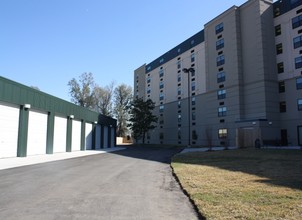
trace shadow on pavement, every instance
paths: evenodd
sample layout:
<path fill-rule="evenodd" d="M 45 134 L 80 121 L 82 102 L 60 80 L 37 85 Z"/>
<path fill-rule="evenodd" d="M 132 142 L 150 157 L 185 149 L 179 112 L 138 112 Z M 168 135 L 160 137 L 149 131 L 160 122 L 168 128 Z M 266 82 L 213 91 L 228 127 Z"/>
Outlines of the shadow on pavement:
<path fill-rule="evenodd" d="M 112 154 L 128 157 L 146 160 L 159 162 L 169 164 L 171 163 L 171 158 L 176 154 L 180 152 L 183 148 L 181 147 L 174 146 L 164 147 L 145 145 L 147 146 L 125 145 L 119 145 L 119 147 L 124 147 L 128 149 L 124 150 L 111 152 L 109 153 Z"/>

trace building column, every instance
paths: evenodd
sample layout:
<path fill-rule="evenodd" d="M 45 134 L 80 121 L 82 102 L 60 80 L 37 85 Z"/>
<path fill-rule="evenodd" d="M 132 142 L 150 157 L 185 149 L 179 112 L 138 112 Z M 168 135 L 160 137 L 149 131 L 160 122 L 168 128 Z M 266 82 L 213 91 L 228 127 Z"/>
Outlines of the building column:
<path fill-rule="evenodd" d="M 67 127 L 66 142 L 66 152 L 71 152 L 72 150 L 72 118 L 68 116 L 67 121 Z"/>
<path fill-rule="evenodd" d="M 95 150 L 96 148 L 96 126 L 95 122 L 92 126 L 92 150 Z"/>
<path fill-rule="evenodd" d="M 87 121 L 83 120 L 81 122 L 81 151 L 85 151 L 86 137 L 86 128 L 85 124 L 86 126 L 86 122 Z"/>
<path fill-rule="evenodd" d="M 116 147 L 116 127 L 114 127 L 112 128 L 113 132 L 113 142 L 114 146 L 112 147 Z"/>
<path fill-rule="evenodd" d="M 104 147 L 104 125 L 101 125 L 101 144 L 100 142 L 101 146 L 100 146 L 102 150 Z"/>
<path fill-rule="evenodd" d="M 108 148 L 111 148 L 111 140 L 112 142 L 111 137 L 111 126 L 108 126 Z"/>
<path fill-rule="evenodd" d="M 29 110 L 29 108 L 26 108 L 23 106 L 20 107 L 19 122 L 18 141 L 17 153 L 17 157 L 26 157 L 27 155 L 27 147 L 28 129 Z"/>
<path fill-rule="evenodd" d="M 53 112 L 49 112 L 48 114 L 47 131 L 47 141 L 46 150 L 46 154 L 53 154 L 53 148 L 54 132 L 54 114 Z"/>

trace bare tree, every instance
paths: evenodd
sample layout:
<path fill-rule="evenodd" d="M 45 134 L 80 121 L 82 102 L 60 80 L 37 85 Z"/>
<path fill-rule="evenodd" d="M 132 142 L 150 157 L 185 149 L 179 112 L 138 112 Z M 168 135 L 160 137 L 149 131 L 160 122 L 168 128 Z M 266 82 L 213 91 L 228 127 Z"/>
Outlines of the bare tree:
<path fill-rule="evenodd" d="M 101 86 L 96 85 L 94 89 L 95 107 L 96 110 L 102 114 L 108 116 L 112 116 L 113 114 L 113 109 L 112 102 L 114 87 L 115 82 L 111 82 L 110 84 L 104 87 L 99 87 Z"/>
<path fill-rule="evenodd" d="M 95 87 L 94 79 L 92 73 L 86 73 L 86 72 L 79 76 L 79 82 L 74 78 L 68 82 L 69 89 L 70 91 L 69 92 L 71 96 L 71 101 L 74 103 L 83 107 L 90 108 L 94 108 L 95 104 L 94 95 L 94 85 Z"/>
<path fill-rule="evenodd" d="M 114 111 L 114 116 L 116 117 L 117 121 L 117 135 L 120 137 L 124 137 L 126 134 L 128 130 L 127 125 L 127 120 L 128 122 L 130 116 L 129 111 L 130 106 L 132 99 L 132 87 L 124 84 L 122 84 L 115 88 L 114 93 L 115 102 Z"/>
<path fill-rule="evenodd" d="M 32 88 L 36 90 L 41 91 L 39 88 L 40 87 L 34 86 L 29 86 Z"/>

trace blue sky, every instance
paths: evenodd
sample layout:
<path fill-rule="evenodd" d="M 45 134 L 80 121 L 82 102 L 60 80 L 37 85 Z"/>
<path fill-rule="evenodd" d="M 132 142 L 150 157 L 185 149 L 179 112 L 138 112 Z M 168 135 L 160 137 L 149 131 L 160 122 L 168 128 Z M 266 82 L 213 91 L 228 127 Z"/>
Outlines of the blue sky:
<path fill-rule="evenodd" d="M 72 78 L 78 78 L 83 72 L 92 72 L 96 83 L 103 87 L 114 81 L 118 84 L 124 83 L 133 86 L 133 71 L 145 63 L 149 63 L 188 38 L 203 29 L 203 25 L 233 5 L 241 6 L 246 0 L 221 0 L 215 1 L 193 0 L 106 0 L 0 0 L 0 75 L 28 86 L 36 86 L 42 91 L 66 100 L 70 100 L 69 91 L 67 84 Z"/>

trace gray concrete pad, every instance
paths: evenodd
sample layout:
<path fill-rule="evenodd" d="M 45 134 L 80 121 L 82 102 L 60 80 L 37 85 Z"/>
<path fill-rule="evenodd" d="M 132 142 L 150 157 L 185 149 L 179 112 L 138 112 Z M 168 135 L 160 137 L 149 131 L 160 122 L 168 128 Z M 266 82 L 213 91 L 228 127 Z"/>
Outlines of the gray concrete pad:
<path fill-rule="evenodd" d="M 205 152 L 210 150 L 211 149 L 207 147 L 203 147 L 201 148 L 186 148 L 179 153 L 183 153 L 198 152 Z M 214 151 L 219 151 L 227 149 L 224 147 L 219 147 L 219 146 L 217 147 L 212 147 L 211 150 Z M 230 150 L 238 149 L 238 147 L 235 147 L 231 146 L 233 147 L 228 147 L 229 151 Z"/>
<path fill-rule="evenodd" d="M 6 169 L 23 166 L 37 164 L 54 161 L 68 159 L 78 157 L 86 156 L 105 153 L 112 152 L 120 150 L 124 150 L 126 148 L 120 147 L 113 147 L 115 148 L 110 148 L 99 150 L 94 150 L 78 151 L 70 152 L 58 153 L 52 154 L 38 155 L 23 157 L 5 158 L 1 158 L 0 161 L 0 170 Z"/>

